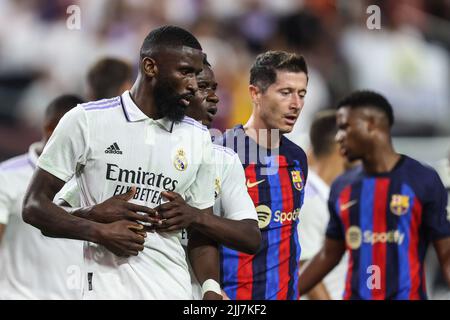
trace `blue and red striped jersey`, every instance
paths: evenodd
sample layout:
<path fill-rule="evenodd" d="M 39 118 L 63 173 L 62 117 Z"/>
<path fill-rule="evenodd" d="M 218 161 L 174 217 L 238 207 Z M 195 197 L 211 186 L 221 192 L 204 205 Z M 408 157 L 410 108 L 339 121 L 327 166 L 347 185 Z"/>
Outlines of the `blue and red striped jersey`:
<path fill-rule="evenodd" d="M 297 232 L 298 219 L 304 196 L 304 186 L 307 176 L 307 165 L 306 156 L 303 150 L 285 137 L 281 137 L 280 148 L 270 150 L 260 147 L 255 141 L 245 134 L 242 125 L 227 131 L 220 141 L 215 141 L 233 149 L 239 156 L 245 172 L 248 191 L 257 210 L 260 230 L 262 235 L 262 243 L 258 252 L 254 255 L 250 255 L 236 251 L 226 247 L 221 247 L 221 280 L 223 288 L 230 299 L 264 300 L 269 299 L 298 299 L 298 266 L 301 250 Z"/>
<path fill-rule="evenodd" d="M 450 236 L 450 223 L 446 215 L 447 195 L 445 189 L 437 173 L 432 169 L 407 156 L 403 155 L 391 172 L 369 176 L 360 166 L 345 173 L 336 179 L 331 188 L 329 201 L 330 221 L 327 230 L 327 237 L 335 239 L 345 240 L 350 256 L 344 295 L 344 299 L 427 299 L 424 268 L 425 253 L 429 242 Z"/>

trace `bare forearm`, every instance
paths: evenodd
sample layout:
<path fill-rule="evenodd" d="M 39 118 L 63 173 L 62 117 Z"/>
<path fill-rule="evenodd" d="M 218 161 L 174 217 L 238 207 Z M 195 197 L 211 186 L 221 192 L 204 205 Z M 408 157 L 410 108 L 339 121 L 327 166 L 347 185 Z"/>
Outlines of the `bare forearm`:
<path fill-rule="evenodd" d="M 440 263 L 444 278 L 446 281 L 449 287 L 450 287 L 450 237 L 448 237 L 433 242 L 435 248 L 438 259 Z"/>
<path fill-rule="evenodd" d="M 326 287 L 322 281 L 320 281 L 317 285 L 310 290 L 306 296 L 311 300 L 331 300 L 331 298 Z M 307 261 L 306 260 L 300 262 L 300 266 L 301 266 L 305 265 Z"/>
<path fill-rule="evenodd" d="M 35 195 L 33 194 L 25 199 L 23 213 L 23 220 L 41 230 L 44 235 L 54 237 L 91 241 L 96 243 L 97 239 L 96 228 L 96 223 L 69 214 L 55 204 L 43 195 Z"/>
<path fill-rule="evenodd" d="M 192 227 L 221 244 L 230 248 L 249 254 L 255 254 L 259 248 L 261 241 L 261 234 L 256 221 L 252 220 L 241 220 L 239 221 L 222 218 L 200 211 L 198 217 L 195 223 L 193 223 Z"/>
<path fill-rule="evenodd" d="M 195 275 L 201 285 L 206 279 L 212 279 L 219 282 L 220 272 L 218 247 L 216 243 L 199 232 L 194 230 L 191 230 L 188 245 L 188 256 Z"/>
<path fill-rule="evenodd" d="M 299 276 L 299 291 L 301 295 L 306 294 L 322 280 L 339 262 L 345 251 L 345 245 L 343 241 L 333 240 L 329 240 L 327 239 L 324 245 L 318 253 L 301 268 Z"/>

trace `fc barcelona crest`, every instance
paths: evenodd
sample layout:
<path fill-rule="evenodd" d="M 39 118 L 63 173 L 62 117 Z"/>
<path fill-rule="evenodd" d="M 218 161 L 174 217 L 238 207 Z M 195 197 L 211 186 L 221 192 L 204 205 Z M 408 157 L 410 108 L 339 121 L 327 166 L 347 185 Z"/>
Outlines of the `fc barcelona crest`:
<path fill-rule="evenodd" d="M 291 171 L 292 179 L 293 184 L 296 189 L 300 191 L 303 189 L 303 183 L 302 178 L 300 173 L 301 172 L 297 170 L 295 171 Z"/>
<path fill-rule="evenodd" d="M 409 208 L 409 196 L 399 194 L 395 194 L 391 196 L 390 208 L 392 213 L 398 216 L 399 216 L 403 215 L 407 213 Z"/>

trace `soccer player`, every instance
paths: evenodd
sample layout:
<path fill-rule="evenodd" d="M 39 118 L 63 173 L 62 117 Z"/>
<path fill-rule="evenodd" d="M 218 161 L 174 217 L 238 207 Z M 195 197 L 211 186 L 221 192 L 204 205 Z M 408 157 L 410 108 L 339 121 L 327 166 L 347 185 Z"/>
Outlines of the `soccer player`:
<path fill-rule="evenodd" d="M 307 160 L 304 151 L 282 135 L 291 131 L 304 105 L 304 98 L 307 90 L 308 76 L 307 66 L 303 57 L 297 54 L 280 51 L 269 51 L 258 55 L 250 71 L 250 83 L 249 90 L 253 104 L 253 112 L 245 126 L 239 125 L 225 133 L 218 143 L 234 149 L 238 154 L 245 171 L 247 188 L 258 214 L 260 228 L 262 236 L 262 243 L 257 253 L 252 256 L 226 247 L 221 247 L 221 278 L 224 290 L 230 299 L 298 299 L 297 283 L 300 248 L 297 231 L 298 218 L 304 197 L 304 186 L 307 176 Z"/>
<path fill-rule="evenodd" d="M 98 61 L 89 69 L 87 77 L 87 90 L 88 100 L 91 101 L 116 97 L 126 90 L 130 89 L 133 83 L 132 74 L 132 68 L 130 64 L 122 60 L 110 57 L 106 57 Z"/>
<path fill-rule="evenodd" d="M 320 249 L 325 239 L 325 233 L 329 219 L 329 215 L 327 203 L 331 184 L 337 176 L 343 173 L 345 166 L 345 158 L 340 154 L 339 147 L 334 138 L 337 131 L 335 110 L 320 111 L 314 117 L 309 133 L 311 144 L 310 152 L 308 154 L 308 162 L 309 168 L 308 181 L 305 187 L 305 197 L 304 204 L 301 211 L 301 222 L 298 226 L 299 239 L 302 250 L 301 257 L 301 265 L 305 263 L 313 257 Z M 307 298 L 313 300 L 324 300 L 328 299 L 341 300 L 344 289 L 346 265 L 347 265 L 347 256 L 333 269 L 328 276 L 307 294 Z"/>
<path fill-rule="evenodd" d="M 22 219 L 22 203 L 25 192 L 36 166 L 37 160 L 50 136 L 63 115 L 78 104 L 83 102 L 81 98 L 73 95 L 62 95 L 53 100 L 47 107 L 43 127 L 43 137 L 42 141 L 34 143 L 30 146 L 28 153 L 15 157 L 0 164 L 0 225 L 6 234 L 0 235 L 0 300 L 7 299 L 80 299 L 80 292 L 81 278 L 77 276 L 81 273 L 82 257 L 82 242 L 63 239 L 50 239 L 42 235 L 39 230 L 25 223 Z"/>
<path fill-rule="evenodd" d="M 139 73 L 132 88 L 118 97 L 79 105 L 63 118 L 50 139 L 38 162 L 38 167 L 25 197 L 23 213 L 24 220 L 50 235 L 85 240 L 86 281 L 83 294 L 84 299 L 188 299 L 192 297 L 192 289 L 184 251 L 180 242 L 181 232 L 146 233 L 141 222 L 160 223 L 153 208 L 161 204 L 162 191 L 174 191 L 189 199 L 189 204 L 211 214 L 214 200 L 211 139 L 207 129 L 194 120 L 184 117 L 185 110 L 197 89 L 196 75 L 202 70 L 204 54 L 198 40 L 186 30 L 172 26 L 164 26 L 149 32 L 141 47 Z M 71 215 L 50 201 L 63 184 L 75 174 L 85 210 L 91 213 L 111 211 L 123 216 L 122 220 L 97 222 L 88 214 L 85 218 L 75 214 Z M 201 282 L 211 279 L 218 282 L 218 249 L 199 233 L 193 233 L 188 249 L 194 271 Z M 203 299 L 220 299 L 222 295 L 208 290 Z M 127 202 L 131 193 L 133 200 Z"/>
<path fill-rule="evenodd" d="M 394 150 L 391 140 L 391 128 L 394 122 L 393 110 L 389 102 L 380 94 L 370 91 L 356 91 L 338 103 L 337 116 L 338 131 L 336 136 L 341 152 L 350 161 L 360 159 L 362 164 L 338 177 L 332 185 L 329 200 L 330 221 L 327 229 L 325 243 L 317 255 L 302 269 L 300 274 L 299 289 L 302 294 L 306 293 L 320 281 L 338 262 L 346 250 L 349 254 L 344 299 L 427 299 L 423 264 L 427 246 L 430 241 L 434 244 L 446 281 L 450 285 L 450 223 L 446 214 L 447 195 L 440 179 L 434 170 L 405 155 L 399 154 Z"/>

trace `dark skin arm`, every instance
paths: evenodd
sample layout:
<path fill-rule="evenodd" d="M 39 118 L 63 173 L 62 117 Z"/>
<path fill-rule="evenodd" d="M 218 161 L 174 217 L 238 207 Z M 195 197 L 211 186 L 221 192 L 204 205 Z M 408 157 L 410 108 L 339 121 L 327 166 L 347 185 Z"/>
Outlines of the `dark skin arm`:
<path fill-rule="evenodd" d="M 450 237 L 434 241 L 433 243 L 443 274 L 444 277 L 449 287 L 450 287 Z"/>
<path fill-rule="evenodd" d="M 326 238 L 324 245 L 318 253 L 301 268 L 299 276 L 299 291 L 301 295 L 306 294 L 320 282 L 339 262 L 345 252 L 345 242 L 342 240 L 337 240 L 329 238 Z"/>
<path fill-rule="evenodd" d="M 162 195 L 170 201 L 155 208 L 158 212 L 162 220 L 161 225 L 157 226 L 156 230 L 162 232 L 173 231 L 188 227 L 197 230 L 212 239 L 230 248 L 249 254 L 255 254 L 259 248 L 261 241 L 261 234 L 256 220 L 245 219 L 239 221 L 227 219 L 216 216 L 210 211 L 200 210 L 187 204 L 181 196 L 174 192 L 163 192 Z"/>
<path fill-rule="evenodd" d="M 123 220 L 107 224 L 99 223 L 68 214 L 61 208 L 52 202 L 55 195 L 63 186 L 65 182 L 38 167 L 33 176 L 27 191 L 25 195 L 22 214 L 23 220 L 39 229 L 45 234 L 71 239 L 84 240 L 97 243 L 102 245 L 115 254 L 119 256 L 126 256 L 137 255 L 139 251 L 143 251 L 144 236 L 138 234 L 132 230 L 142 230 L 143 226 L 133 221 Z"/>
<path fill-rule="evenodd" d="M 317 285 L 310 290 L 307 294 L 308 299 L 313 300 L 331 300 L 331 298 L 323 282 L 321 280 Z M 301 268 L 310 260 L 304 260 L 300 262 L 300 268 Z"/>
<path fill-rule="evenodd" d="M 213 279 L 219 283 L 220 266 L 219 265 L 219 254 L 216 242 L 206 237 L 206 236 L 194 229 L 188 229 L 189 236 L 188 247 L 188 256 L 195 275 L 200 284 L 201 284 L 208 279 Z M 208 291 L 203 295 L 203 300 L 223 300 L 222 296 L 212 291 Z M 211 212 L 212 208 L 210 208 Z"/>

